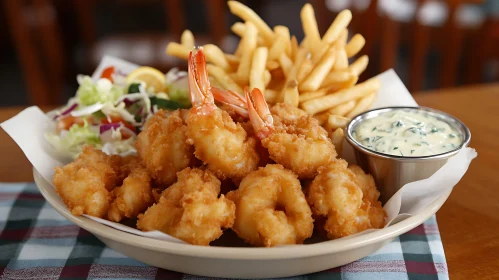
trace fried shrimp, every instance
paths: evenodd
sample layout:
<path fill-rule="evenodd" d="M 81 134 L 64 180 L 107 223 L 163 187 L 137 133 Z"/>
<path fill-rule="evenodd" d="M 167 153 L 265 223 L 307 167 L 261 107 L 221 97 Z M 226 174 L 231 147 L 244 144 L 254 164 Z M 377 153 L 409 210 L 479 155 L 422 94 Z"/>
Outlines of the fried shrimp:
<path fill-rule="evenodd" d="M 324 228 L 327 233 L 328 238 L 332 239 L 347 236 L 372 228 L 379 228 L 383 227 L 386 214 L 377 198 L 379 192 L 375 191 L 375 186 L 371 176 L 366 174 L 358 167 L 347 168 L 347 162 L 342 159 L 338 159 L 333 161 L 326 166 L 320 168 L 319 173 L 309 186 L 307 190 L 307 200 L 311 207 L 313 214 L 320 218 L 326 218 Z"/>
<path fill-rule="evenodd" d="M 109 191 L 115 187 L 119 180 L 117 172 L 119 161 L 116 156 L 109 156 L 104 153 L 87 145 L 79 156 L 73 162 L 68 164 L 63 167 L 56 167 L 53 182 L 58 193 L 73 215 L 79 215 L 86 214 L 101 218 L 106 216 L 110 204 L 111 198 Z"/>
<path fill-rule="evenodd" d="M 160 110 L 147 121 L 142 132 L 138 136 L 135 145 L 138 153 L 149 173 L 156 183 L 165 187 L 175 182 L 177 172 L 193 164 L 195 158 L 193 154 L 194 150 L 192 146 L 186 142 L 187 138 L 186 133 L 187 127 L 184 121 L 185 114 L 180 110 L 169 112 Z"/>
<path fill-rule="evenodd" d="M 289 104 L 285 103 L 278 103 L 276 104 L 270 108 L 270 112 L 274 118 L 274 121 L 288 122 L 292 122 L 297 120 L 303 117 L 305 117 L 310 116 L 306 112 Z"/>
<path fill-rule="evenodd" d="M 242 239 L 253 245 L 270 247 L 285 244 L 300 244 L 313 234 L 313 224 L 312 213 L 303 193 L 297 176 L 279 164 L 270 164 L 250 173 L 241 182 L 239 189 L 228 193 L 227 197 L 236 203 L 236 219 L 232 228 Z"/>
<path fill-rule="evenodd" d="M 208 170 L 204 170 L 187 168 L 178 173 L 178 181 L 165 190 L 160 197 L 159 202 L 150 207 L 144 214 L 139 215 L 137 226 L 140 230 L 147 231 L 158 230 L 195 245 L 209 245 L 210 242 L 219 238 L 223 233 L 222 228 L 230 228 L 233 224 L 235 217 L 235 204 L 222 195 L 218 196 L 220 192 L 220 181 Z"/>
<path fill-rule="evenodd" d="M 202 49 L 198 49 L 195 53 L 191 52 L 189 56 L 189 89 L 191 97 L 192 108 L 186 121 L 188 125 L 187 130 L 188 142 L 194 145 L 195 149 L 195 156 L 206 164 L 209 169 L 220 179 L 232 178 L 230 179 L 241 178 L 251 171 L 256 169 L 259 161 L 259 157 L 255 149 L 256 142 L 254 138 L 248 138 L 245 130 L 238 124 L 234 122 L 227 112 L 219 108 L 215 105 L 211 87 L 207 75 L 205 58 Z M 218 94 L 220 90 L 215 90 Z"/>
<path fill-rule="evenodd" d="M 154 200 L 151 185 L 151 179 L 145 168 L 140 165 L 135 165 L 133 169 L 130 170 L 127 176 L 124 180 L 121 186 L 115 188 L 111 193 L 113 197 L 108 213 L 108 219 L 115 222 L 119 222 L 124 218 L 135 218 L 139 214 L 143 212 L 154 203 Z"/>
<path fill-rule="evenodd" d="M 337 156 L 334 146 L 330 141 L 326 130 L 321 127 L 314 118 L 307 116 L 290 118 L 282 121 L 278 121 L 279 117 L 277 117 L 275 122 L 262 93 L 256 87 L 250 94 L 246 88 L 245 90 L 248 106 L 248 110 L 250 119 L 257 136 L 261 139 L 262 145 L 267 148 L 271 159 L 297 174 L 300 179 L 311 179 L 315 177 L 318 168 L 325 165 Z M 277 107 L 275 110 L 278 116 L 283 111 L 281 107 Z"/>

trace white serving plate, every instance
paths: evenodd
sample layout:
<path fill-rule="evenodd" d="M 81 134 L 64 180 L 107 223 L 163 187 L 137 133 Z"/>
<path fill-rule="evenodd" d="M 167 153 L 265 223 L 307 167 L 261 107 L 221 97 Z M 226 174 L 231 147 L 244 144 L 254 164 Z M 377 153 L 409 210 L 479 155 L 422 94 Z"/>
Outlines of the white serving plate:
<path fill-rule="evenodd" d="M 178 272 L 211 277 L 240 278 L 269 278 L 294 276 L 317 272 L 340 266 L 360 259 L 373 253 L 400 235 L 416 227 L 424 222 L 437 212 L 451 194 L 450 190 L 430 204 L 422 213 L 408 218 L 400 222 L 383 229 L 349 237 L 312 244 L 269 248 L 199 246 L 175 243 L 143 237 L 117 230 L 84 217 L 78 217 L 71 214 L 53 187 L 43 179 L 37 171 L 33 169 L 34 180 L 42 195 L 59 213 L 72 222 L 91 233 L 112 249 L 146 264 Z"/>

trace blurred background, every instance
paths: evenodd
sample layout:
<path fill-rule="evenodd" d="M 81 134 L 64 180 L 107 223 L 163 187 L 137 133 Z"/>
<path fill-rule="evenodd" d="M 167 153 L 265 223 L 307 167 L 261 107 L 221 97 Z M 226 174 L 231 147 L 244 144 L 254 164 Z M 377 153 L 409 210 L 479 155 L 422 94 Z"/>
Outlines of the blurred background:
<path fill-rule="evenodd" d="M 194 34 L 197 44 L 213 43 L 219 45 L 226 51 L 232 51 L 237 45 L 238 37 L 231 33 L 230 26 L 239 19 L 231 15 L 224 0 L 1 0 L 0 13 L 0 52 L 0 83 L 3 89 L 0 106 L 61 104 L 74 95 L 77 87 L 76 77 L 78 73 L 91 74 L 103 55 L 113 55 L 141 65 L 149 65 L 165 71 L 174 66 L 186 67 L 186 63 L 166 55 L 164 51 L 168 41 L 179 41 L 181 32 L 188 27 Z M 364 79 L 393 67 L 411 92 L 473 84 L 499 82 L 499 0 L 315 0 L 311 1 L 289 0 L 246 0 L 242 2 L 254 9 L 271 27 L 278 24 L 288 26 L 291 32 L 301 41 L 303 34 L 299 14 L 304 3 L 309 2 L 314 6 L 320 31 L 326 30 L 338 12 L 347 8 L 354 14 L 349 28 L 350 34 L 361 33 L 366 39 L 366 45 L 360 54 L 369 54 L 370 61 Z"/>

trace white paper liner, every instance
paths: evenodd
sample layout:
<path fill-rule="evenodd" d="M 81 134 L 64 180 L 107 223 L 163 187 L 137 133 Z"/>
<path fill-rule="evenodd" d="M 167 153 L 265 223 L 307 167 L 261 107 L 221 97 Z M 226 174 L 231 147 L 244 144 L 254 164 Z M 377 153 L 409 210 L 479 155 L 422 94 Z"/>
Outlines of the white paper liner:
<path fill-rule="evenodd" d="M 478 155 L 473 148 L 464 148 L 447 162 L 444 166 L 428 179 L 409 183 L 403 187 L 385 204 L 384 208 L 387 213 L 387 223 L 398 217 L 397 221 L 402 220 L 409 215 L 397 215 L 402 214 L 416 215 L 439 197 L 454 187 L 464 175 L 473 159 Z M 47 117 L 38 107 L 33 106 L 26 109 L 0 125 L 20 147 L 28 159 L 45 180 L 53 186 L 52 181 L 55 167 L 63 165 L 65 161 L 50 148 L 44 137 L 45 132 L 54 129 L 54 124 L 51 118 Z M 389 106 L 418 106 L 396 73 L 392 69 L 378 75 L 382 85 L 375 102 L 373 108 Z M 90 216 L 83 215 L 93 220 L 122 231 L 141 236 L 177 243 L 186 243 L 183 241 L 158 231 L 144 232 L 125 225 Z M 92 77 L 96 79 L 100 76 L 100 72 L 108 66 L 114 66 L 124 73 L 128 73 L 137 67 L 137 65 L 112 57 L 106 56 L 101 62 Z M 345 141 L 342 157 L 350 163 L 355 163 L 352 147 Z M 369 230 L 358 234 L 370 232 L 375 230 Z"/>

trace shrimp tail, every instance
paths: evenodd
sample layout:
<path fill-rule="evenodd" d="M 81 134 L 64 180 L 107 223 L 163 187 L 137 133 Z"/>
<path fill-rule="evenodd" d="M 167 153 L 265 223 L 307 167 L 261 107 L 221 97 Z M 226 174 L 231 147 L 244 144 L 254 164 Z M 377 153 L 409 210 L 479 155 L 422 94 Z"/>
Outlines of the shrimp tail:
<path fill-rule="evenodd" d="M 248 112 L 250 120 L 258 138 L 262 139 L 267 137 L 274 131 L 273 119 L 268 106 L 262 93 L 257 87 L 253 89 L 250 94 L 246 86 L 244 90 L 248 106 Z"/>
<path fill-rule="evenodd" d="M 211 92 L 211 88 L 206 68 L 206 60 L 201 46 L 198 50 L 191 51 L 189 54 L 188 67 L 188 84 L 190 95 L 191 102 L 192 106 L 196 113 L 205 115 L 208 114 L 216 108 L 213 95 Z"/>
<path fill-rule="evenodd" d="M 224 90 L 217 88 L 213 87 L 212 92 L 214 99 L 220 102 L 225 104 L 233 109 L 236 113 L 245 118 L 249 118 L 247 107 L 247 103 L 245 99 L 239 94 L 231 90 Z"/>

